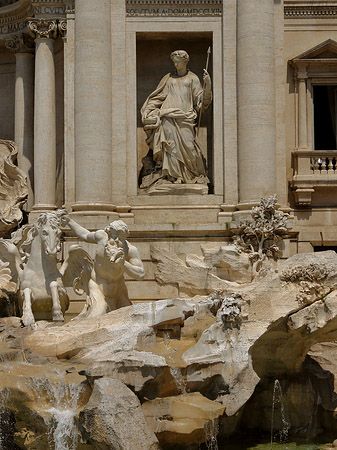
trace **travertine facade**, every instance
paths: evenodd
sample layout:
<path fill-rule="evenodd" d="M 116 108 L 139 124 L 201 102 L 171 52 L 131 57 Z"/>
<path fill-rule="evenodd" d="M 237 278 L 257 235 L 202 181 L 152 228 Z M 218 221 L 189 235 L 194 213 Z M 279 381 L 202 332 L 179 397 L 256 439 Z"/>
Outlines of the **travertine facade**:
<path fill-rule="evenodd" d="M 162 286 L 155 281 L 156 266 L 150 255 L 150 244 L 154 243 L 177 254 L 192 254 L 202 256 L 202 250 L 218 248 L 230 241 L 238 219 L 248 216 L 251 208 L 259 203 L 260 198 L 276 194 L 281 209 L 290 214 L 290 235 L 285 241 L 284 257 L 321 246 L 336 246 L 337 205 L 336 144 L 337 78 L 337 1 L 297 0 L 123 0 L 34 0 L 0 1 L 0 138 L 14 140 L 19 148 L 18 164 L 29 176 L 29 199 L 27 206 L 31 223 L 42 211 L 53 210 L 64 205 L 76 222 L 90 230 L 101 228 L 111 221 L 121 219 L 129 225 L 131 242 L 135 242 L 145 266 L 145 281 L 127 281 L 130 298 L 136 300 L 168 298 L 179 294 L 177 285 Z M 147 147 L 139 110 L 161 78 L 171 70 L 170 52 L 183 48 L 190 56 L 190 68 L 201 80 L 209 46 L 212 50 L 209 71 L 212 80 L 213 104 L 201 120 L 199 140 L 207 167 L 208 194 L 181 189 L 180 193 L 151 195 L 140 188 L 140 172 Z M 75 242 L 75 236 L 68 231 L 64 252 Z M 323 138 L 331 133 L 329 142 Z"/>

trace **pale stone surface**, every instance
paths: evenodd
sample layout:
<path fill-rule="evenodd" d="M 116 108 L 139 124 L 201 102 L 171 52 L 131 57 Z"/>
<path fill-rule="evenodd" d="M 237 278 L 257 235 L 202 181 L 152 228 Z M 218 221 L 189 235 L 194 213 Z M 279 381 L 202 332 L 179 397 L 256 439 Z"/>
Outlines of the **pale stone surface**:
<path fill-rule="evenodd" d="M 141 303 L 114 311 L 97 318 L 85 319 L 68 323 L 61 328 L 57 327 L 47 328 L 42 331 L 37 331 L 27 338 L 27 345 L 35 352 L 40 354 L 67 357 L 77 356 L 76 358 L 88 361 L 105 361 L 115 352 L 135 350 L 142 351 L 144 347 L 155 343 L 155 332 L 153 328 L 154 324 L 158 326 L 167 322 L 183 323 L 184 318 L 194 312 L 194 302 L 178 299 L 172 300 L 163 300 L 153 303 Z"/>
<path fill-rule="evenodd" d="M 112 129 L 112 103 L 111 80 L 112 63 L 111 48 L 111 2 L 107 0 L 98 0 L 94 2 L 87 0 L 79 0 L 76 4 L 75 49 L 74 89 L 75 99 L 75 188 L 76 207 L 83 209 L 112 209 L 111 202 L 112 155 L 111 149 Z M 91 173 L 89 178 L 88 169 Z"/>
<path fill-rule="evenodd" d="M 121 351 L 115 354 L 112 360 L 100 361 L 89 364 L 88 366 L 81 374 L 85 374 L 92 385 L 97 378 L 110 378 L 119 379 L 139 395 L 151 398 L 154 394 L 159 395 L 162 390 L 163 376 L 168 367 L 164 358 L 153 353 L 133 350 L 131 351 Z M 162 382 L 155 380 L 161 377 Z M 153 379 L 157 383 L 150 383 Z"/>
<path fill-rule="evenodd" d="M 27 176 L 28 186 L 28 200 L 27 209 L 29 209 L 34 205 L 33 190 L 34 174 L 33 170 L 34 156 L 34 124 L 32 111 L 34 106 L 34 55 L 26 50 L 21 48 L 16 53 L 16 73 L 15 96 L 15 141 L 18 146 L 18 164 Z"/>
<path fill-rule="evenodd" d="M 150 431 L 144 416 L 140 403 L 135 394 L 123 384 L 120 380 L 110 379 L 105 379 L 95 380 L 93 391 L 89 401 L 85 408 L 80 412 L 80 424 L 83 429 L 87 442 L 91 443 L 95 449 L 109 449 L 134 450 L 136 441 L 138 450 L 159 450 L 158 442 L 153 432 Z"/>
<path fill-rule="evenodd" d="M 158 399 L 143 403 L 142 408 L 145 416 L 151 428 L 156 434 L 161 445 L 182 445 L 186 446 L 205 442 L 206 438 L 206 428 L 208 423 L 216 421 L 224 412 L 225 408 L 220 404 L 210 400 L 196 392 L 177 396 Z"/>
<path fill-rule="evenodd" d="M 275 38 L 274 23 L 274 4 L 266 0 L 237 0 L 237 72 L 238 104 L 238 149 L 239 191 L 241 203 L 253 201 L 257 198 L 265 196 L 275 191 L 275 95 L 275 68 L 274 45 Z M 257 61 L 263 69 L 262 71 L 256 70 Z"/>

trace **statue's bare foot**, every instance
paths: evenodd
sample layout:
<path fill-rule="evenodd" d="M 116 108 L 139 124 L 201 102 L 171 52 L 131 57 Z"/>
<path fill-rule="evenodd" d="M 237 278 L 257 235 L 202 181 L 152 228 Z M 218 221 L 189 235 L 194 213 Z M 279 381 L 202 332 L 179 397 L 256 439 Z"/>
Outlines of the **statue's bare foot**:
<path fill-rule="evenodd" d="M 31 313 L 29 314 L 23 314 L 22 318 L 21 316 L 21 321 L 24 326 L 27 327 L 31 325 L 35 324 L 35 320 L 33 314 Z"/>
<path fill-rule="evenodd" d="M 55 322 L 64 322 L 64 317 L 62 313 L 62 312 L 58 311 L 60 312 L 53 312 L 53 319 L 51 319 Z"/>

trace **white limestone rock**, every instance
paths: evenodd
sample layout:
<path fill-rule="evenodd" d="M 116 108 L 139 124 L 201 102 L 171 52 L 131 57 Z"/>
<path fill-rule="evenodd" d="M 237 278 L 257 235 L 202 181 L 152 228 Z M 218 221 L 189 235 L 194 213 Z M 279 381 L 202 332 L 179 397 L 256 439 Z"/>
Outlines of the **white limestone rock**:
<path fill-rule="evenodd" d="M 142 407 L 146 418 L 151 428 L 156 434 L 161 445 L 193 445 L 202 443 L 206 441 L 207 427 L 216 422 L 219 417 L 223 415 L 225 408 L 220 404 L 210 400 L 196 392 L 172 397 L 159 398 L 148 402 L 143 403 Z"/>
<path fill-rule="evenodd" d="M 90 318 L 68 323 L 61 327 L 49 327 L 43 330 L 38 330 L 26 338 L 25 344 L 29 349 L 38 354 L 48 356 L 56 356 L 60 358 L 69 358 L 74 357 L 78 360 L 89 362 L 109 360 L 116 352 L 136 350 L 141 351 L 148 346 L 154 344 L 156 340 L 156 328 L 168 323 L 183 324 L 185 318 L 194 313 L 195 302 L 178 299 L 171 299 L 150 303 L 142 303 L 119 309 L 97 318 Z"/>
<path fill-rule="evenodd" d="M 159 446 L 158 441 L 146 422 L 140 403 L 136 395 L 119 380 L 107 378 L 95 380 L 92 394 L 86 406 L 80 413 L 79 420 L 83 433 L 84 439 L 96 449 L 102 450 L 106 449 L 125 450 L 159 450 Z"/>
<path fill-rule="evenodd" d="M 121 380 L 126 385 L 141 397 L 154 398 L 162 393 L 164 377 L 169 370 L 168 366 L 164 358 L 149 352 L 139 352 L 134 350 L 129 352 L 124 351 L 118 352 L 113 355 L 113 359 L 105 361 L 100 361 L 89 364 L 89 366 L 79 373 L 85 375 L 92 386 L 95 380 L 101 378 L 112 378 Z"/>

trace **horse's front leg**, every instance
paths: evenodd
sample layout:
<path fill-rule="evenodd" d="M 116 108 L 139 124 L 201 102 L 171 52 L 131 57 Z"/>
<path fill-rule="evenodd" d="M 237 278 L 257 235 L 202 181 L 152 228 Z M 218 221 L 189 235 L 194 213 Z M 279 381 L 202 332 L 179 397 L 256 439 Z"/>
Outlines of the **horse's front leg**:
<path fill-rule="evenodd" d="M 60 301 L 59 297 L 58 284 L 55 280 L 50 283 L 50 287 L 52 298 L 52 304 L 53 302 L 52 311 L 52 320 L 55 321 L 64 321 L 64 318 L 61 310 Z"/>
<path fill-rule="evenodd" d="M 23 291 L 23 299 L 24 297 L 23 304 L 23 314 L 21 319 L 24 326 L 29 326 L 35 323 L 35 321 L 32 310 L 32 306 L 31 302 L 32 296 L 32 290 L 29 288 L 25 288 Z"/>

